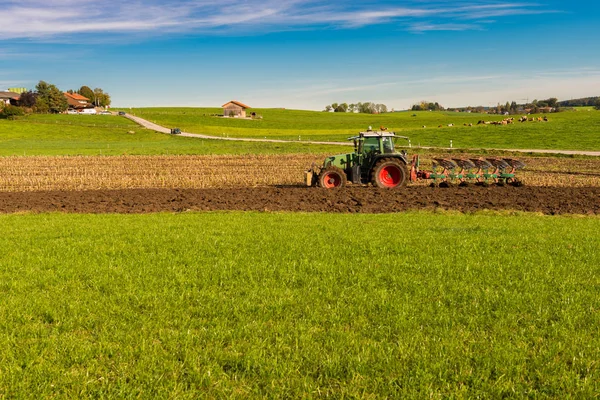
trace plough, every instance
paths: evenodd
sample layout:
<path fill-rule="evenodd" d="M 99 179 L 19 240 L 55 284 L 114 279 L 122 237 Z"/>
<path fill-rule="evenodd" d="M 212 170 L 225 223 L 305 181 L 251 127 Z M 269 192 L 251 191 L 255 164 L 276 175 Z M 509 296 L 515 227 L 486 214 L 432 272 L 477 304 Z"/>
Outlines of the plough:
<path fill-rule="evenodd" d="M 467 186 L 470 182 L 481 185 L 486 185 L 492 183 L 499 185 L 503 185 L 507 184 L 515 186 L 521 186 L 522 182 L 515 175 L 516 171 L 525 167 L 525 165 L 522 161 L 510 158 L 492 158 L 462 159 L 436 158 L 432 160 L 432 171 L 420 170 L 420 159 L 418 153 L 412 157 L 409 180 L 413 182 L 420 180 L 432 180 L 432 186 L 439 186 L 444 187 L 454 182 L 462 186 Z"/>

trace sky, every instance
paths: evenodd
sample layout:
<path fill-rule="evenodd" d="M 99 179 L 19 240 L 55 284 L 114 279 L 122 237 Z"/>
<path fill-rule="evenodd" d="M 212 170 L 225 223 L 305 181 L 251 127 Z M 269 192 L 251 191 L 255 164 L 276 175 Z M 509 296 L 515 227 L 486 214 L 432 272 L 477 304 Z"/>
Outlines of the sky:
<path fill-rule="evenodd" d="M 282 107 L 292 109 L 321 110 L 330 103 L 376 102 L 386 104 L 389 109 L 404 110 L 421 101 L 437 102 L 446 107 L 504 104 L 509 101 L 523 102 L 554 97 L 561 100 L 600 95 L 600 3 L 596 0 L 573 1 L 417 0 L 398 1 L 384 0 L 343 1 L 291 0 L 171 0 L 134 0 L 129 2 L 86 0 L 0 0 L 0 91 L 12 86 L 33 89 L 41 79 L 66 91 L 86 85 L 109 93 L 115 107 L 148 107 L 171 106 L 216 107 L 235 99 L 256 108 Z"/>

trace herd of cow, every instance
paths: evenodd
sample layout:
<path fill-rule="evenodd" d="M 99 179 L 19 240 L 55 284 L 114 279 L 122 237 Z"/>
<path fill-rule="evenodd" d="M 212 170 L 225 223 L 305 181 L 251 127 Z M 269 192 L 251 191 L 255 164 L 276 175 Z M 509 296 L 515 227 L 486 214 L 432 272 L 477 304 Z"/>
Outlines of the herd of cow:
<path fill-rule="evenodd" d="M 515 117 L 510 118 L 506 118 L 500 121 L 489 121 L 479 120 L 476 125 L 506 125 L 515 123 Z M 521 116 L 517 121 L 522 123 L 530 121 L 531 122 L 548 122 L 549 120 L 547 116 L 539 117 L 535 117 Z M 462 125 L 472 127 L 474 123 L 465 123 Z M 451 123 L 446 126 L 453 127 L 455 124 Z M 438 128 L 442 128 L 444 126 L 439 124 Z M 424 124 L 421 128 L 427 128 Z"/>

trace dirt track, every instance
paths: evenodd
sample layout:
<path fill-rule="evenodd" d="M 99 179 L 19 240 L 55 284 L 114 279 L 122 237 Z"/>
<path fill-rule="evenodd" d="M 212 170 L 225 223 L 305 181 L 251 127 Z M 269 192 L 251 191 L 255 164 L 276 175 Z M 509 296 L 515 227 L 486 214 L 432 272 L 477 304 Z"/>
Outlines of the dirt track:
<path fill-rule="evenodd" d="M 368 213 L 384 213 L 423 209 L 430 210 L 438 208 L 472 212 L 480 210 L 513 210 L 554 214 L 577 214 L 600 215 L 600 187 L 538 187 L 530 186 L 518 187 L 468 187 L 434 188 L 412 186 L 398 191 L 359 187 L 338 190 L 298 187 L 276 187 L 201 189 L 146 189 L 74 191 L 12 192 L 0 192 L 0 213 L 32 212 L 107 213 L 121 213 L 178 212 L 193 210 L 227 210 L 270 211 Z"/>

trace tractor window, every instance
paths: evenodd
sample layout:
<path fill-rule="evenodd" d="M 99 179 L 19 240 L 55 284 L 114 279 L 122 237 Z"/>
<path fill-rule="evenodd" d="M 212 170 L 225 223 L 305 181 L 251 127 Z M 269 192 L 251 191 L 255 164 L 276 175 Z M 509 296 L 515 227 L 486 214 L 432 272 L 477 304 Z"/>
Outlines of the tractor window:
<path fill-rule="evenodd" d="M 368 153 L 374 152 L 379 150 L 379 147 L 378 138 L 374 137 L 368 137 L 370 138 L 365 138 L 364 143 L 364 151 Z"/>
<path fill-rule="evenodd" d="M 393 142 L 391 137 L 385 137 L 381 140 L 383 140 L 383 143 L 384 153 L 393 153 L 394 151 L 394 147 Z"/>

